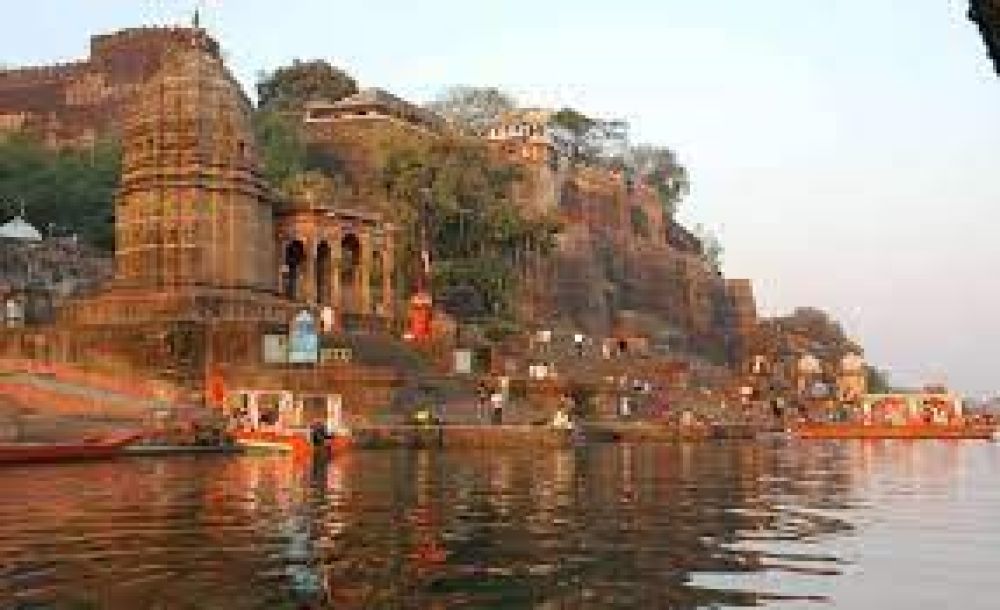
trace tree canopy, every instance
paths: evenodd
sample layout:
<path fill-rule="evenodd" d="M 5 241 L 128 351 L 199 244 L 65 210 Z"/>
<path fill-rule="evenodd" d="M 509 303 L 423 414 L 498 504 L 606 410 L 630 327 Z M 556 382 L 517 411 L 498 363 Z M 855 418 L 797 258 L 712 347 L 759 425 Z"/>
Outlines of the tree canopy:
<path fill-rule="evenodd" d="M 75 234 L 88 243 L 100 249 L 111 250 L 114 241 L 113 208 L 114 194 L 120 179 L 121 152 L 117 143 L 111 141 L 101 142 L 88 150 L 52 150 L 25 136 L 13 135 L 0 139 L 0 199 L 23 201 L 28 221 L 44 231 L 52 230 L 60 234 Z"/>
<path fill-rule="evenodd" d="M 472 135 L 485 135 L 492 124 L 494 124 L 504 112 L 513 111 L 516 107 L 516 102 L 512 96 L 494 87 L 479 87 L 460 85 L 448 88 L 435 99 L 427 104 L 427 108 L 447 118 L 462 130 Z"/>
<path fill-rule="evenodd" d="M 286 115 L 276 111 L 258 110 L 253 115 L 253 125 L 260 153 L 260 159 L 264 176 L 275 189 L 282 189 L 288 181 L 307 169 L 307 148 L 293 119 Z"/>
<path fill-rule="evenodd" d="M 411 227 L 404 246 L 408 260 L 419 260 L 420 229 L 425 226 L 433 265 L 435 291 L 449 312 L 463 320 L 510 319 L 518 280 L 518 267 L 527 251 L 546 251 L 551 248 L 556 225 L 548 219 L 527 217 L 509 198 L 510 188 L 517 175 L 515 167 L 493 162 L 483 142 L 455 138 L 403 147 L 390 153 L 382 173 L 383 184 L 390 199 L 397 203 L 403 226 Z"/>
<path fill-rule="evenodd" d="M 774 319 L 783 328 L 808 338 L 818 344 L 834 351 L 842 351 L 849 350 L 861 353 L 860 347 L 847 336 L 841 324 L 824 311 L 814 307 L 797 307 L 791 314 Z"/>
<path fill-rule="evenodd" d="M 262 73 L 257 83 L 258 107 L 264 110 L 301 110 L 307 102 L 315 100 L 336 101 L 357 93 L 358 87 L 355 79 L 342 70 L 321 59 L 307 61 L 296 60 L 289 66 L 283 66 L 269 73 Z"/>
<path fill-rule="evenodd" d="M 673 150 L 665 147 L 646 144 L 631 147 L 630 153 L 632 164 L 639 179 L 657 191 L 661 203 L 667 216 L 672 217 L 676 212 L 679 204 L 690 191 L 690 182 L 689 175 L 686 169 L 678 160 Z"/>
<path fill-rule="evenodd" d="M 701 243 L 703 253 L 705 258 L 711 265 L 717 269 L 721 268 L 722 262 L 722 257 L 724 250 L 720 240 L 714 232 L 701 224 L 697 224 L 694 229 L 694 233 Z"/>

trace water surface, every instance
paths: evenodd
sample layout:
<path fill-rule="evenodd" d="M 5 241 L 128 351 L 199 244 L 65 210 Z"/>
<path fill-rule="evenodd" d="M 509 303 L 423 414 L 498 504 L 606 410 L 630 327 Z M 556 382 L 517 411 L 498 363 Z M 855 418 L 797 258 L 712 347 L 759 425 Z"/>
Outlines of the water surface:
<path fill-rule="evenodd" d="M 0 608 L 296 608 L 305 606 L 345 608 L 687 608 L 718 607 L 815 608 L 996 608 L 1000 593 L 1000 444 L 977 442 L 714 443 L 675 445 L 606 445 L 566 451 L 464 452 L 360 451 L 319 467 L 302 467 L 282 457 L 222 457 L 126 458 L 111 462 L 0 468 Z"/>

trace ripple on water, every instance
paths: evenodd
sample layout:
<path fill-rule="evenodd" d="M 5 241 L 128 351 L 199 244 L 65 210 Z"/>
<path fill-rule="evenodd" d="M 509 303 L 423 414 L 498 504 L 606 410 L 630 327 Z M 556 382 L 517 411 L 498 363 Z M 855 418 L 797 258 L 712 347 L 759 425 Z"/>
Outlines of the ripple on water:
<path fill-rule="evenodd" d="M 977 603 L 959 588 L 984 582 L 1000 565 L 968 550 L 975 542 L 999 544 L 1000 492 L 988 485 L 998 459 L 983 455 L 984 445 L 880 448 L 849 444 L 736 444 L 605 446 L 569 451 L 490 453 L 358 452 L 320 468 L 301 468 L 282 458 L 200 456 L 0 470 L 0 609 L 28 603 L 50 607 L 143 608 L 282 608 L 313 600 L 334 607 L 540 607 L 795 607 L 825 600 L 844 607 L 870 607 L 865 600 L 906 595 L 886 582 L 905 570 L 956 588 L 953 598 Z M 945 456 L 962 476 L 899 466 L 902 461 L 939 463 Z M 946 575 L 950 565 L 961 565 L 963 576 Z M 893 552 L 901 544 L 918 548 L 904 555 Z"/>

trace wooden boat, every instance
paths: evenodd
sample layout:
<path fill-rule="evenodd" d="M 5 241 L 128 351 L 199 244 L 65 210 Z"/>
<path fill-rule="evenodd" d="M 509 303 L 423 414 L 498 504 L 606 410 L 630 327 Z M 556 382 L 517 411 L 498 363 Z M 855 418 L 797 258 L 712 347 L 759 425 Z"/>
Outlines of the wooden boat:
<path fill-rule="evenodd" d="M 142 435 L 136 434 L 129 434 L 99 439 L 85 439 L 79 442 L 55 443 L 0 443 L 0 464 L 48 463 L 52 462 L 103 459 L 114 457 L 121 455 L 126 447 L 138 439 Z"/>
<path fill-rule="evenodd" d="M 972 439 L 989 440 L 994 438 L 997 433 L 997 426 L 981 424 L 951 423 L 947 424 L 919 423 L 911 423 L 896 425 L 881 423 L 868 424 L 853 422 L 838 423 L 832 422 L 808 423 L 794 425 L 789 431 L 795 437 L 805 439 L 904 439 L 919 440 L 942 439 Z"/>
<path fill-rule="evenodd" d="M 306 433 L 291 431 L 237 430 L 233 435 L 236 443 L 245 449 L 254 450 L 273 451 L 283 453 L 288 453 L 297 458 L 329 457 L 340 453 L 348 449 L 352 444 L 349 436 L 336 435 L 326 440 L 325 444 L 317 446 L 311 443 Z"/>

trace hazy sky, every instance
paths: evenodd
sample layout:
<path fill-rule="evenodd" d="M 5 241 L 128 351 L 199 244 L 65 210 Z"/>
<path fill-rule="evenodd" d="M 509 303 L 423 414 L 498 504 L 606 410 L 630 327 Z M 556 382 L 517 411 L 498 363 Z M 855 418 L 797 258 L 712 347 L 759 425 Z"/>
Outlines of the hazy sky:
<path fill-rule="evenodd" d="M 727 274 L 752 277 L 763 312 L 783 312 L 800 303 L 829 309 L 867 347 L 869 359 L 890 369 L 896 382 L 938 380 L 974 394 L 1000 388 L 1000 239 L 1000 80 L 993 75 L 977 31 L 965 18 L 967 0 L 376 0 L 208 0 L 202 21 L 222 42 L 234 72 L 249 86 L 256 72 L 299 59 L 326 58 L 355 75 L 363 86 L 380 86 L 420 102 L 449 84 L 496 85 L 517 95 L 525 105 L 573 106 L 594 115 L 629 119 L 635 139 L 674 146 L 692 173 L 694 188 L 681 217 L 714 228 L 723 240 Z M 82 58 L 90 34 L 141 24 L 187 21 L 196 0 L 37 0 L 6 5 L 0 28 L 0 62 L 17 65 Z"/>

